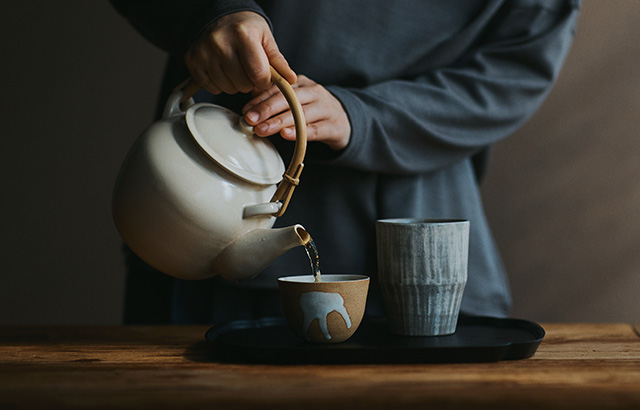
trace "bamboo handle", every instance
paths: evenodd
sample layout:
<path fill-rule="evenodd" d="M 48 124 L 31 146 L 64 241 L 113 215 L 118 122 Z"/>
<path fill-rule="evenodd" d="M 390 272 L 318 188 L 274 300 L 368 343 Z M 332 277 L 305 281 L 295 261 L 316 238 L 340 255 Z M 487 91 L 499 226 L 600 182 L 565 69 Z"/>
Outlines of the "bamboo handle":
<path fill-rule="evenodd" d="M 303 163 L 306 152 L 307 140 L 306 125 L 306 121 L 302 107 L 291 85 L 272 67 L 270 67 L 271 71 L 272 80 L 282 93 L 287 101 L 291 109 L 294 118 L 296 134 L 295 148 L 291 162 L 283 175 L 283 179 L 278 185 L 277 189 L 272 198 L 271 202 L 281 201 L 282 205 L 280 209 L 274 216 L 278 217 L 283 215 L 289 203 L 294 190 L 299 183 L 299 179 L 304 165 Z"/>

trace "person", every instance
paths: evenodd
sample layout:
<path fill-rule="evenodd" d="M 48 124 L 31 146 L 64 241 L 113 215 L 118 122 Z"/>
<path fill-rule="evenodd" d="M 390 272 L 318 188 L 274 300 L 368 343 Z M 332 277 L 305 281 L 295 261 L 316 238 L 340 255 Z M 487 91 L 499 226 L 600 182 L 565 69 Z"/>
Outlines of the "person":
<path fill-rule="evenodd" d="M 511 302 L 507 277 L 483 210 L 479 186 L 489 146 L 515 132 L 540 106 L 557 78 L 572 41 L 579 12 L 579 0 L 427 0 L 402 3 L 376 0 L 326 1 L 294 0 L 266 1 L 238 0 L 220 1 L 112 0 L 112 4 L 142 35 L 170 54 L 160 101 L 164 101 L 170 89 L 190 75 L 203 90 L 196 94 L 197 101 L 212 101 L 241 113 L 259 136 L 271 139 L 284 158 L 290 158 L 295 135 L 292 116 L 284 99 L 270 83 L 269 64 L 293 84 L 306 116 L 309 140 L 304 171 L 287 212 L 275 222 L 277 227 L 301 223 L 316 241 L 323 273 L 361 273 L 373 277 L 366 314 L 376 315 L 385 313 L 376 284 L 375 220 L 387 218 L 460 218 L 470 220 L 469 276 L 461 307 L 462 313 L 503 317 L 508 315 Z M 307 272 L 309 263 L 302 248 L 296 248 L 281 256 L 256 278 L 237 285 L 218 278 L 195 282 L 173 280 L 164 288 L 171 292 L 170 320 L 175 323 L 206 323 L 279 314 L 276 277 Z M 151 281 L 161 277 L 130 255 L 128 300 L 145 301 L 140 295 L 157 291 Z M 154 321 L 131 312 L 129 322 Z M 133 303 L 126 310 L 135 312 Z"/>

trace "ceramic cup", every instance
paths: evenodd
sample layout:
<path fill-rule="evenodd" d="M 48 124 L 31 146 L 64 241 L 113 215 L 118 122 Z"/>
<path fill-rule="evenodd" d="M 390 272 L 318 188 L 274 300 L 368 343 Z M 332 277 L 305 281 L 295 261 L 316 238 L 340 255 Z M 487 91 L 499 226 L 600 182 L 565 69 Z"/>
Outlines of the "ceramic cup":
<path fill-rule="evenodd" d="M 282 277 L 278 279 L 282 305 L 288 325 L 301 338 L 308 341 L 318 343 L 337 343 L 345 341 L 354 334 L 361 322 L 364 314 L 369 284 L 369 277 L 363 275 L 335 274 L 322 274 L 322 282 L 314 282 L 313 275 Z"/>
<path fill-rule="evenodd" d="M 377 221 L 376 228 L 379 280 L 391 330 L 395 334 L 414 336 L 435 336 L 455 333 L 463 293 L 467 280 L 468 251 L 469 237 L 469 222 L 464 220 L 411 219 L 388 219 Z"/>

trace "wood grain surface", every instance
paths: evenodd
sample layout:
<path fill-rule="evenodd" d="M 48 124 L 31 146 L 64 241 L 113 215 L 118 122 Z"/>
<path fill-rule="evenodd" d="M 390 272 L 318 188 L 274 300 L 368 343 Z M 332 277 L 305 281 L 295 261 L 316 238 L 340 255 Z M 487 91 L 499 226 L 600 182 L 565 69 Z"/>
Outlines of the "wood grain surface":
<path fill-rule="evenodd" d="M 176 409 L 200 408 L 321 409 L 364 408 L 373 409 L 453 408 L 530 409 L 577 408 L 640 408 L 640 345 L 639 328 L 626 324 L 544 324 L 547 335 L 535 356 L 526 360 L 476 364 L 400 365 L 307 365 L 301 366 L 228 364 L 213 361 L 211 346 L 204 340 L 205 326 L 126 327 L 0 327 L 0 409 L 105 409 L 109 408 Z"/>

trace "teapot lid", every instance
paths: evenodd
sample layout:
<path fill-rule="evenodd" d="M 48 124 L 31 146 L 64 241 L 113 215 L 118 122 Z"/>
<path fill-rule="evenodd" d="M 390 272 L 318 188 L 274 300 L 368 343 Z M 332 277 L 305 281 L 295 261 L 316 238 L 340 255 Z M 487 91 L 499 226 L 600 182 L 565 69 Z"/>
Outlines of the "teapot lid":
<path fill-rule="evenodd" d="M 239 115 L 224 107 L 208 103 L 197 103 L 188 108 L 185 115 L 187 125 L 196 142 L 208 156 L 225 169 L 240 178 L 248 182 L 265 185 L 275 184 L 281 181 L 285 168 L 284 164 L 278 152 L 268 139 L 256 136 L 252 131 L 251 127 L 246 124 Z"/>

